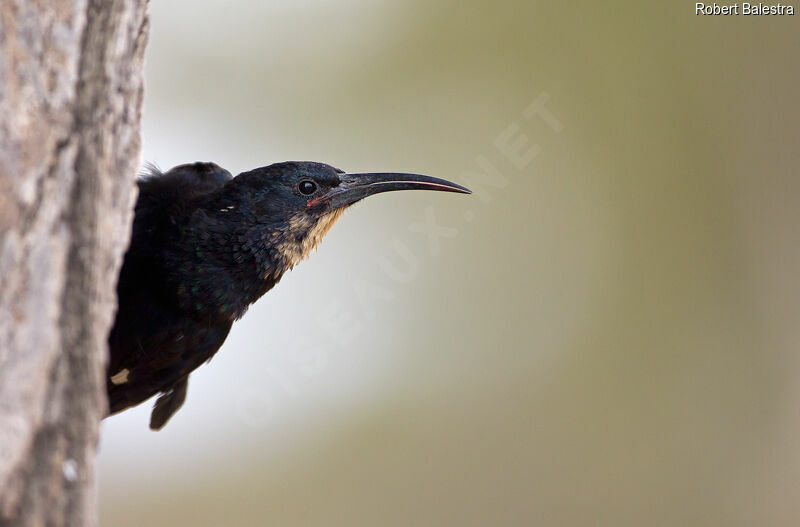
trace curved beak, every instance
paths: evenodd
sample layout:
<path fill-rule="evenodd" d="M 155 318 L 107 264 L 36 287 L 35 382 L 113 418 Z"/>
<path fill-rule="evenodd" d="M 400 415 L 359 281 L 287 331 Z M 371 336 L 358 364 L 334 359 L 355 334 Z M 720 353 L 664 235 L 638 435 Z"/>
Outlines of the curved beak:
<path fill-rule="evenodd" d="M 352 204 L 364 198 L 378 193 L 401 190 L 428 190 L 471 194 L 470 190 L 460 185 L 443 179 L 416 174 L 398 173 L 361 173 L 357 174 L 340 174 L 341 183 L 325 194 L 308 201 L 308 206 L 313 206 L 327 202 L 332 210 Z"/>

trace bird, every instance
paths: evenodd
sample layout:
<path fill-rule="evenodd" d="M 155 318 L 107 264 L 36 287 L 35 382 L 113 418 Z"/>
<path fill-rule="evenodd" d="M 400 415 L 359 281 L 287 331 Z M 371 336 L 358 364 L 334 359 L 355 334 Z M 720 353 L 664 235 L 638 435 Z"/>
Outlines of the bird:
<path fill-rule="evenodd" d="M 428 190 L 470 194 L 469 188 L 435 177 L 405 173 L 347 173 L 324 163 L 287 160 L 235 175 L 211 162 L 198 162 L 180 165 L 164 172 L 150 165 L 139 178 L 130 243 L 123 260 L 117 285 L 118 309 L 108 338 L 109 352 L 106 380 L 110 416 L 158 395 L 150 417 L 150 429 L 160 431 L 186 400 L 189 374 L 216 354 L 228 335 L 234 322 L 245 314 L 249 306 L 275 286 L 285 274 L 312 252 L 346 209 L 366 197 L 385 192 L 403 190 Z"/>

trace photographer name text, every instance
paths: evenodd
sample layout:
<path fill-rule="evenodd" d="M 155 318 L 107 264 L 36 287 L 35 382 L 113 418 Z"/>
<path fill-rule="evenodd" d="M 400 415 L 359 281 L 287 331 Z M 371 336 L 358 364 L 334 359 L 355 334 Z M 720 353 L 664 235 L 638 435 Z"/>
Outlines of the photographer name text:
<path fill-rule="evenodd" d="M 696 15 L 702 15 L 706 16 L 711 15 L 794 15 L 794 8 L 792 5 L 776 4 L 765 4 L 761 3 L 755 4 L 748 3 L 736 4 L 725 4 L 721 5 L 716 3 L 710 4 L 700 3 L 696 3 Z"/>

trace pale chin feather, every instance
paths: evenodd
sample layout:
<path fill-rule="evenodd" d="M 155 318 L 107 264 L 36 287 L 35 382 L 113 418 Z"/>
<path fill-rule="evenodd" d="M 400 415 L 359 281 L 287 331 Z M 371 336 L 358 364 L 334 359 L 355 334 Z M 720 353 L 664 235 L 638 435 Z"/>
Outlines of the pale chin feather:
<path fill-rule="evenodd" d="M 324 237 L 342 215 L 346 207 L 342 207 L 331 211 L 319 217 L 317 221 L 312 225 L 314 219 L 304 212 L 293 216 L 289 221 L 289 232 L 296 232 L 300 230 L 307 230 L 306 234 L 299 242 L 292 236 L 288 236 L 277 248 L 282 257 L 287 261 L 290 269 L 309 256 L 312 251 L 318 247 Z"/>

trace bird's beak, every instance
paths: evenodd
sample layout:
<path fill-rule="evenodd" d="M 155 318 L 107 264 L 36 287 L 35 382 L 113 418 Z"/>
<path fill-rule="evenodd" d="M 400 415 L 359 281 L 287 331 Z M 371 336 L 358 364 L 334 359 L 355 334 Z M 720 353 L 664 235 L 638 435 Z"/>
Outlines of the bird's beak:
<path fill-rule="evenodd" d="M 402 173 L 360 173 L 358 174 L 340 174 L 341 183 L 325 194 L 309 200 L 308 205 L 313 206 L 324 203 L 329 203 L 331 210 L 350 205 L 364 198 L 378 193 L 401 190 L 430 190 L 471 194 L 470 190 L 458 184 L 442 179 L 423 175 Z"/>

